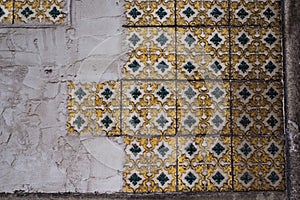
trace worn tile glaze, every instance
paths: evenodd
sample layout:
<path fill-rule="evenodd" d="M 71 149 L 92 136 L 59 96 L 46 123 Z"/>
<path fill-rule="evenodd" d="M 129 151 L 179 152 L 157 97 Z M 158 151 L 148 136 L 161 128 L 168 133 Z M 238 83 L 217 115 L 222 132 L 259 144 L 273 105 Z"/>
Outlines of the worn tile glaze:
<path fill-rule="evenodd" d="M 122 70 L 123 78 L 116 82 L 81 84 L 70 83 L 68 131 L 72 133 L 117 136 L 122 136 L 125 143 L 126 162 L 123 173 L 123 188 L 126 193 L 178 192 L 231 191 L 280 190 L 285 189 L 283 92 L 282 35 L 281 30 L 280 1 L 274 0 L 239 1 L 235 0 L 125 0 L 125 36 L 129 51 Z"/>

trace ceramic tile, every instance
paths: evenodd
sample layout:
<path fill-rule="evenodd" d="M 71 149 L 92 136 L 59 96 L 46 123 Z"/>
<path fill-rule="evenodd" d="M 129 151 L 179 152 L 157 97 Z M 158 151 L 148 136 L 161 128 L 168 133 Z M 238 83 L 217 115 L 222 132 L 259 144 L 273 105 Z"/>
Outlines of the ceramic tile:
<path fill-rule="evenodd" d="M 13 1 L 11 0 L 0 0 L 0 23 L 4 24 L 8 24 L 12 23 L 12 17 L 13 5 Z"/>
<path fill-rule="evenodd" d="M 92 84 L 77 84 L 75 85 L 72 81 L 69 85 L 69 97 L 68 106 L 69 114 L 67 126 L 68 126 L 68 132 L 71 133 L 81 134 L 92 133 L 93 131 L 94 122 L 93 118 L 95 115 L 94 107 L 95 95 L 94 97 L 95 90 L 95 86 Z"/>
<path fill-rule="evenodd" d="M 183 80 L 201 80 L 209 78 L 216 79 L 229 78 L 229 30 L 226 28 L 178 28 L 178 31 L 176 32 L 177 38 L 177 55 L 178 75 L 178 79 Z"/>
<path fill-rule="evenodd" d="M 43 23 L 47 24 L 48 23 L 52 24 L 61 23 L 65 22 L 66 14 L 64 10 L 65 8 L 65 3 L 67 3 L 63 0 L 39 0 L 35 1 L 29 0 L 15 0 L 14 5 L 14 23 L 30 23 L 34 24 L 39 23 Z"/>
<path fill-rule="evenodd" d="M 230 144 L 231 140 L 230 137 L 223 137 L 218 136 L 214 137 L 179 137 L 178 140 L 178 182 L 178 189 L 180 192 L 199 191 L 227 191 L 231 190 L 231 149 Z"/>
<path fill-rule="evenodd" d="M 96 84 L 95 99 L 95 106 L 96 120 L 95 133 L 103 135 L 104 132 L 107 135 L 119 135 L 121 134 L 120 125 L 120 121 L 121 111 L 120 106 L 121 100 L 120 91 L 121 87 L 119 82 L 108 81 L 110 82 L 100 83 Z"/>
<path fill-rule="evenodd" d="M 264 79 L 282 79 L 282 57 L 281 36 L 280 29 L 274 28 L 267 29 L 255 28 L 232 28 L 232 71 L 234 79 Z"/>
<path fill-rule="evenodd" d="M 85 134 L 106 135 L 120 135 L 120 88 L 119 83 L 115 82 L 98 83 L 82 84 L 74 84 L 72 81 L 69 86 L 69 101 L 68 103 L 69 117 L 67 125 L 68 125 L 68 132 L 71 133 Z"/>
<path fill-rule="evenodd" d="M 177 83 L 178 91 L 178 134 L 186 135 L 187 134 L 197 135 L 216 134 L 230 134 L 230 107 L 229 97 L 230 93 L 229 88 L 229 82 L 225 82 L 221 81 L 217 82 L 209 81 L 191 81 L 187 82 L 186 81 Z"/>
<path fill-rule="evenodd" d="M 283 88 L 282 82 L 253 82 L 247 81 L 245 82 L 234 82 L 232 86 L 233 100 L 233 105 L 232 109 L 233 117 L 233 135 L 283 135 L 283 106 L 282 102 L 283 94 Z"/>
<path fill-rule="evenodd" d="M 268 137 L 233 137 L 234 155 L 234 187 L 236 191 L 257 190 L 284 190 L 285 186 L 284 181 L 284 138 Z"/>
<path fill-rule="evenodd" d="M 175 13 L 174 15 L 175 5 L 174 0 L 125 0 L 126 18 L 127 22 L 126 25 L 133 26 L 167 25 L 174 25 L 175 23 Z"/>
<path fill-rule="evenodd" d="M 123 174 L 124 184 L 124 191 L 127 192 L 148 193 L 149 192 L 172 192 L 176 191 L 176 139 L 172 137 L 145 138 L 129 137 L 124 137 L 125 144 L 126 160 L 125 169 Z"/>
<path fill-rule="evenodd" d="M 129 55 L 128 61 L 126 63 L 123 68 L 123 77 L 126 79 L 175 79 L 176 73 L 175 56 L 176 58 L 175 54 L 167 54 L 169 55 L 162 54 L 156 55 L 158 54 L 153 54 L 147 53 L 149 54 L 143 54 L 141 55 L 137 54 L 133 54 Z"/>
<path fill-rule="evenodd" d="M 234 25 L 251 25 L 270 26 L 275 26 L 280 27 L 281 21 L 281 16 L 280 18 L 281 10 L 281 1 L 279 0 L 257 0 L 253 1 L 245 0 L 231 0 L 231 24 Z"/>
<path fill-rule="evenodd" d="M 189 25 L 193 26 L 198 25 L 224 25 L 228 24 L 229 11 L 228 8 L 228 0 L 182 0 L 184 1 L 177 0 L 176 3 L 176 7 L 177 25 Z"/>
<path fill-rule="evenodd" d="M 123 99 L 122 104 L 123 120 L 122 129 L 125 135 L 174 135 L 176 126 L 176 104 L 175 83 L 171 81 L 123 81 Z"/>
<path fill-rule="evenodd" d="M 158 55 L 164 54 L 165 55 L 174 54 L 175 52 L 175 28 L 163 27 L 137 27 L 135 28 L 127 28 L 126 39 L 127 45 L 129 48 L 129 52 L 134 53 L 136 53 L 140 55 L 144 54 L 151 55 L 155 54 Z"/>

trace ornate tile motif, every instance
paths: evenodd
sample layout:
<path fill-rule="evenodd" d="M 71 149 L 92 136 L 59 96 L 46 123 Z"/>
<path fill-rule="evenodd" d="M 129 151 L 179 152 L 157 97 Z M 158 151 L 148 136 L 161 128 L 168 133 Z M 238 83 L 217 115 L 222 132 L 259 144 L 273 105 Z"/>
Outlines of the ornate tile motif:
<path fill-rule="evenodd" d="M 285 180 L 284 173 L 285 166 L 284 161 L 284 138 L 268 137 L 233 137 L 234 155 L 233 159 L 234 163 L 234 187 L 236 191 L 263 190 L 284 190 L 285 187 L 284 178 Z"/>
<path fill-rule="evenodd" d="M 282 108 L 283 106 L 282 101 L 283 93 L 282 82 L 262 82 L 247 81 L 243 82 L 234 82 L 232 91 L 233 95 L 233 105 L 232 109 L 233 119 L 233 135 L 281 135 L 284 133 L 283 124 L 283 113 Z"/>
<path fill-rule="evenodd" d="M 193 27 L 191 28 L 178 28 L 178 31 L 176 32 L 177 38 L 177 55 L 178 75 L 178 79 L 183 80 L 201 80 L 209 78 L 212 79 L 216 79 L 229 78 L 229 32 L 228 28 L 199 28 Z"/>
<path fill-rule="evenodd" d="M 128 45 L 128 57 L 122 69 L 123 79 L 118 82 L 79 84 L 70 83 L 68 131 L 72 133 L 84 134 L 89 133 L 103 135 L 124 137 L 126 158 L 123 175 L 123 188 L 125 192 L 133 193 L 176 192 L 233 191 L 280 190 L 285 189 L 283 94 L 282 35 L 280 27 L 280 0 L 274 0 L 172 0 L 125 0 L 126 29 L 125 40 Z"/>
<path fill-rule="evenodd" d="M 35 1 L 29 0 L 15 0 L 14 5 L 14 23 L 39 23 L 43 22 L 44 23 L 61 23 L 65 21 L 65 18 L 66 14 L 63 10 L 65 5 L 65 1 L 63 0 L 39 0 Z"/>
<path fill-rule="evenodd" d="M 126 146 L 125 148 L 126 156 L 126 162 L 124 171 L 123 175 L 124 183 L 124 191 L 127 192 L 145 193 L 152 192 L 176 192 L 176 178 L 177 180 L 176 171 L 176 139 L 173 137 L 158 137 L 148 138 L 128 137 L 124 138 Z"/>
<path fill-rule="evenodd" d="M 231 0 L 231 25 L 247 25 L 247 26 L 251 25 L 270 26 L 268 25 L 280 27 L 281 21 L 281 16 L 280 18 L 281 10 L 281 1 L 279 0 L 257 0 L 253 1 L 245 0 Z"/>
<path fill-rule="evenodd" d="M 195 191 L 228 191 L 232 189 L 231 166 L 231 149 L 230 145 L 231 139 L 230 137 L 222 137 L 218 136 L 214 137 L 208 137 L 180 137 L 178 140 L 178 187 L 178 191 L 182 192 Z"/>
<path fill-rule="evenodd" d="M 228 23 L 229 12 L 228 7 L 228 0 L 183 0 L 181 1 L 177 0 L 176 7 L 177 25 L 193 25 L 191 26 L 200 25 L 227 25 Z"/>
<path fill-rule="evenodd" d="M 12 23 L 12 18 L 13 14 L 12 16 L 13 8 L 13 0 L 0 0 L 0 23 Z"/>
<path fill-rule="evenodd" d="M 200 135 L 223 134 L 230 135 L 230 115 L 229 105 L 230 107 L 229 96 L 230 93 L 229 88 L 229 82 L 225 82 L 221 81 L 218 82 L 214 81 L 185 81 L 177 83 L 178 91 L 178 134 L 187 135 Z"/>
<path fill-rule="evenodd" d="M 232 71 L 234 79 L 269 79 L 282 80 L 282 51 L 281 36 L 280 29 L 276 28 L 263 29 L 261 28 L 250 28 L 232 28 Z"/>
<path fill-rule="evenodd" d="M 122 129 L 124 134 L 129 135 L 174 135 L 176 127 L 176 104 L 175 83 L 172 81 L 123 81 L 123 97 L 122 108 L 123 118 Z"/>
<path fill-rule="evenodd" d="M 174 0 L 125 0 L 126 17 L 127 21 L 126 25 L 133 26 L 139 26 L 162 25 L 174 25 L 175 23 L 175 15 L 174 11 L 175 9 L 175 4 Z"/>
<path fill-rule="evenodd" d="M 86 84 L 74 84 L 72 81 L 69 86 L 69 101 L 68 103 L 69 117 L 67 125 L 68 125 L 68 133 L 86 134 L 105 135 L 121 135 L 120 126 L 120 86 L 118 82 L 113 82 Z"/>

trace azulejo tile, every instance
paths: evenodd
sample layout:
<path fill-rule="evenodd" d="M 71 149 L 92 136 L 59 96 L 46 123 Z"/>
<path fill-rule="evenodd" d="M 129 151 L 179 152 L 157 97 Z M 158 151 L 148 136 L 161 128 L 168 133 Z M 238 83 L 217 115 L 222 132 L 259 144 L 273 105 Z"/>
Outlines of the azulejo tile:
<path fill-rule="evenodd" d="M 150 54 L 144 54 L 140 55 L 136 54 L 132 54 L 130 55 L 128 60 L 124 66 L 123 69 L 123 75 L 125 79 L 175 79 L 176 71 L 175 58 L 175 54 L 163 55 L 165 54 L 156 55 L 158 54 L 152 54 L 148 53 Z"/>
<path fill-rule="evenodd" d="M 66 14 L 64 11 L 66 2 L 63 0 L 39 0 L 35 1 L 29 0 L 15 0 L 14 5 L 14 23 L 39 23 L 52 24 L 61 23 L 65 22 L 66 18 Z"/>
<path fill-rule="evenodd" d="M 282 106 L 283 89 L 282 82 L 253 82 L 247 81 L 245 82 L 233 82 L 232 88 L 233 98 L 233 105 L 232 109 L 233 119 L 233 134 L 236 135 L 283 135 L 283 104 Z"/>
<path fill-rule="evenodd" d="M 227 28 L 178 28 L 178 31 L 176 32 L 177 38 L 177 53 L 178 79 L 183 80 L 201 80 L 209 78 L 212 79 L 216 79 L 229 78 L 229 33 Z"/>
<path fill-rule="evenodd" d="M 94 84 L 76 84 L 76 85 L 72 82 L 70 82 L 69 87 L 69 97 L 68 106 L 69 114 L 67 126 L 68 126 L 68 132 L 71 133 L 82 134 L 91 133 L 93 132 L 94 122 L 93 118 L 95 117 L 94 104 L 95 98 L 94 94 L 95 90 L 95 88 Z"/>
<path fill-rule="evenodd" d="M 247 80 L 256 79 L 271 79 L 282 80 L 282 55 L 281 38 L 281 34 L 280 29 L 274 28 L 267 29 L 255 28 L 232 28 L 232 71 L 234 79 L 249 79 Z"/>
<path fill-rule="evenodd" d="M 122 105 L 123 118 L 122 129 L 125 135 L 174 135 L 176 127 L 176 102 L 175 83 L 172 81 L 123 81 L 123 98 Z"/>
<path fill-rule="evenodd" d="M 231 139 L 230 137 L 220 137 L 222 136 L 211 137 L 178 137 L 178 142 L 178 191 L 182 192 L 195 191 L 228 191 L 232 189 L 231 168 L 231 149 L 230 145 Z"/>
<path fill-rule="evenodd" d="M 285 177 L 284 176 L 284 139 L 275 137 L 233 137 L 234 155 L 234 187 L 236 191 L 261 190 L 284 190 L 285 186 L 284 181 Z"/>
<path fill-rule="evenodd" d="M 95 131 L 96 134 L 101 134 L 105 133 L 107 135 L 119 135 L 121 134 L 120 125 L 120 120 L 121 112 L 120 105 L 121 97 L 120 95 L 121 91 L 120 82 L 108 81 L 110 82 L 100 83 L 96 84 L 95 99 L 96 124 Z"/>
<path fill-rule="evenodd" d="M 13 1 L 11 0 L 0 0 L 0 23 L 4 23 L 4 24 L 8 23 L 8 24 L 12 23 L 12 17 L 13 5 Z"/>
<path fill-rule="evenodd" d="M 191 26 L 198 25 L 227 25 L 228 23 L 229 12 L 228 7 L 228 0 L 200 0 L 202 1 L 187 0 L 181 1 L 177 0 L 176 3 L 177 10 L 176 11 L 177 21 L 177 25 L 193 25 Z"/>
<path fill-rule="evenodd" d="M 69 88 L 69 99 L 68 104 L 69 116 L 67 126 L 68 124 L 68 132 L 71 133 L 84 134 L 107 135 L 120 135 L 121 131 L 120 130 L 120 87 L 118 82 L 114 82 L 82 84 L 83 83 L 75 84 L 70 81 Z"/>
<path fill-rule="evenodd" d="M 281 1 L 279 0 L 259 0 L 255 1 L 241 0 L 231 0 L 231 25 L 251 25 L 270 26 L 268 25 L 280 27 L 281 19 L 280 14 L 281 16 Z"/>
<path fill-rule="evenodd" d="M 127 31 L 126 39 L 129 49 L 132 53 L 136 53 L 139 55 L 145 54 L 150 55 L 155 54 L 159 55 L 163 54 L 165 55 L 174 54 L 175 52 L 175 28 L 163 27 L 137 27 L 133 28 L 128 28 Z"/>
<path fill-rule="evenodd" d="M 219 134 L 230 134 L 230 103 L 229 99 L 230 93 L 229 86 L 229 82 L 221 81 L 185 81 L 177 83 L 178 91 L 178 134 L 187 135 L 194 135 Z"/>
<path fill-rule="evenodd" d="M 175 16 L 174 12 L 175 8 L 175 4 L 174 0 L 125 0 L 126 17 L 127 21 L 126 25 L 132 26 L 163 25 L 174 25 L 175 23 Z"/>
<path fill-rule="evenodd" d="M 148 138 L 128 137 L 124 137 L 125 144 L 126 160 L 125 169 L 123 174 L 124 184 L 124 191 L 127 192 L 147 193 L 150 192 L 172 192 L 176 191 L 176 138 L 170 137 L 158 137 Z"/>

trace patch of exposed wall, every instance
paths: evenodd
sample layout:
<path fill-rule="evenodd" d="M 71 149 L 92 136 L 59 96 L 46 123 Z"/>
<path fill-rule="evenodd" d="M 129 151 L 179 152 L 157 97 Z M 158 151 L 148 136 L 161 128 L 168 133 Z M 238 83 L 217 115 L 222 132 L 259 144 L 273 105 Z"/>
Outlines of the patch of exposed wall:
<path fill-rule="evenodd" d="M 79 1 L 71 1 L 71 9 L 72 15 L 69 25 L 64 26 L 33 28 L 24 27 L 0 29 L 0 114 L 0 192 L 7 192 L 21 191 L 28 192 L 120 192 L 122 187 L 122 168 L 124 160 L 122 140 L 72 135 L 68 135 L 66 130 L 67 112 L 67 89 L 69 79 L 82 82 L 100 81 L 119 78 L 120 59 L 122 55 L 121 40 L 122 28 L 122 5 L 120 0 L 89 0 Z M 113 168 L 111 162 L 115 163 Z"/>

